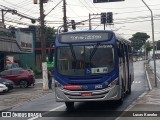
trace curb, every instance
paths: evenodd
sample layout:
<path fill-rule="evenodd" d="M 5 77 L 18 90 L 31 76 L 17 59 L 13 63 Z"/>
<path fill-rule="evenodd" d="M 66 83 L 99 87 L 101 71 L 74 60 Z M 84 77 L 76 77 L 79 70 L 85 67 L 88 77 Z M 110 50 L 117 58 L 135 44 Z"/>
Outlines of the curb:
<path fill-rule="evenodd" d="M 146 69 L 146 64 L 145 66 L 145 70 L 146 76 L 148 83 L 150 92 L 152 89 L 152 87 L 150 82 L 148 73 Z"/>

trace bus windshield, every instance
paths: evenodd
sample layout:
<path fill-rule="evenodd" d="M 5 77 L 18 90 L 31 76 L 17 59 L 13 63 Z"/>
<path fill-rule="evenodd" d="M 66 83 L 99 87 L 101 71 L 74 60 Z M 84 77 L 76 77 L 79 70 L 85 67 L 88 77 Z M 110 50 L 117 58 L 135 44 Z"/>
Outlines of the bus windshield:
<path fill-rule="evenodd" d="M 58 47 L 57 54 L 57 69 L 59 73 L 63 75 L 74 76 L 81 76 L 92 75 L 105 74 L 110 72 L 113 71 L 114 67 L 114 63 L 115 59 L 114 58 L 114 49 L 112 45 L 105 45 L 96 44 L 98 45 L 94 45 L 76 46 L 72 46 Z"/>

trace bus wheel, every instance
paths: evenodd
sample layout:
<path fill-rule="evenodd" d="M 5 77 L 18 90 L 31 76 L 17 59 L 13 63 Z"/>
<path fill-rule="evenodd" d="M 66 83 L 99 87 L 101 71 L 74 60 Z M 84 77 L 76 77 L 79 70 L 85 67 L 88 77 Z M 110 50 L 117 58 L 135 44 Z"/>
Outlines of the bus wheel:
<path fill-rule="evenodd" d="M 130 76 L 128 84 L 128 87 L 127 94 L 131 94 L 131 76 Z"/>
<path fill-rule="evenodd" d="M 121 91 L 121 97 L 118 101 L 117 100 L 118 104 L 122 105 L 123 104 L 124 96 L 124 88 L 122 86 Z"/>
<path fill-rule="evenodd" d="M 74 102 L 65 102 L 65 104 L 68 110 L 70 110 L 74 108 Z"/>

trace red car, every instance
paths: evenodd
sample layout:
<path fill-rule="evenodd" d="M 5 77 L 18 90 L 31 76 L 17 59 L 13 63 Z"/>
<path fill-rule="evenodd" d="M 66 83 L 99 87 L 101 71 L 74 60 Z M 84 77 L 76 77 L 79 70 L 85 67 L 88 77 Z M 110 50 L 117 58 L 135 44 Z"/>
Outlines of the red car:
<path fill-rule="evenodd" d="M 26 87 L 33 85 L 34 85 L 35 81 L 35 79 L 34 75 L 30 70 L 26 70 L 21 68 L 12 68 L 14 69 L 5 70 L 0 73 L 0 77 L 8 79 L 13 81 L 15 85 L 20 85 L 20 87 L 28 88 Z"/>

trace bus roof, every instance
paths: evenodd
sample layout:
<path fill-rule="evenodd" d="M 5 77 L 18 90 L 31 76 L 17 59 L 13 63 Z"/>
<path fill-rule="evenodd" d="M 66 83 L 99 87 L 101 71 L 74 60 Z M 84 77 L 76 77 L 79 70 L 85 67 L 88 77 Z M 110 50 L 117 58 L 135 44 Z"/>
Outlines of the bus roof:
<path fill-rule="evenodd" d="M 110 30 L 87 30 L 83 31 L 77 31 L 67 32 L 61 33 L 57 36 L 60 37 L 62 35 L 76 34 L 78 33 L 82 34 L 83 33 L 110 33 L 116 37 L 118 41 L 121 41 L 122 43 L 131 44 L 131 41 L 129 40 L 127 40 L 118 34 L 117 35 L 114 31 Z M 60 39 L 60 38 L 59 37 L 59 39 Z"/>

